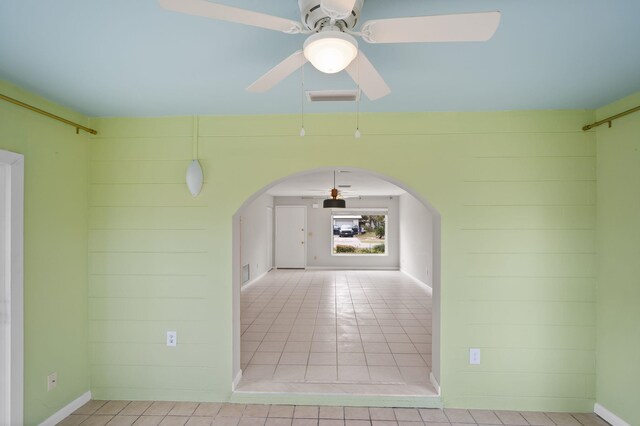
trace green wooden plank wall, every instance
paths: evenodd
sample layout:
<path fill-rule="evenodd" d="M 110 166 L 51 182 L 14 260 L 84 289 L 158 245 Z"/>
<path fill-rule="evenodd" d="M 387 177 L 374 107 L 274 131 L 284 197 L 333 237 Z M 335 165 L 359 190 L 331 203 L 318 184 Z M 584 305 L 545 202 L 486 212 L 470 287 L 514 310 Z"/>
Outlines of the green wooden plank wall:
<path fill-rule="evenodd" d="M 347 166 L 371 170 L 398 179 L 430 201 L 442 216 L 442 388 L 444 405 L 502 409 L 563 410 L 591 411 L 595 396 L 595 133 L 581 131 L 581 126 L 593 119 L 593 111 L 523 111 L 515 112 L 376 114 L 361 115 L 362 140 L 353 139 L 354 115 L 311 115 L 305 118 L 307 137 L 298 137 L 299 116 L 199 117 L 199 154 L 206 175 L 202 195 L 192 199 L 182 180 L 193 151 L 192 117 L 93 119 L 99 135 L 90 139 L 89 244 L 89 332 L 91 385 L 95 398 L 226 400 L 231 392 L 232 330 L 231 293 L 231 218 L 244 200 L 271 182 L 294 173 L 315 168 Z M 468 366 L 468 347 L 483 349 L 482 365 Z M 169 349 L 164 343 L 166 329 L 178 330 L 178 347 Z M 358 156 L 339 156 L 340 152 L 358 152 Z"/>

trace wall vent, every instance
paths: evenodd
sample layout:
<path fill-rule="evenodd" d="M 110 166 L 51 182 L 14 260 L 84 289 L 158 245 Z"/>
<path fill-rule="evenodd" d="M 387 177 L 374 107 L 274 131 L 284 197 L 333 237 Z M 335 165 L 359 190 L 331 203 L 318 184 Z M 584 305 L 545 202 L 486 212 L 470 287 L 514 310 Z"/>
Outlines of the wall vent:
<path fill-rule="evenodd" d="M 359 90 L 319 90 L 315 91 L 306 91 L 307 100 L 310 102 L 354 102 L 359 100 L 360 94 Z"/>

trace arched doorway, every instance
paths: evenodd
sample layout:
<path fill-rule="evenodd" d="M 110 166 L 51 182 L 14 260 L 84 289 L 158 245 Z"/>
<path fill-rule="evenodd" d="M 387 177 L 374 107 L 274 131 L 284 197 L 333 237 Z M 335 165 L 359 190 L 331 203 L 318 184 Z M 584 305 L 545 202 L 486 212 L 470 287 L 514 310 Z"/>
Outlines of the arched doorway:
<path fill-rule="evenodd" d="M 276 189 L 284 186 L 288 188 L 299 187 L 307 182 L 310 190 L 318 191 L 317 185 L 312 185 L 313 177 L 320 174 L 329 176 L 335 170 L 345 173 L 361 176 L 384 183 L 390 188 L 396 188 L 400 190 L 389 198 L 398 197 L 393 207 L 385 206 L 399 229 L 401 219 L 411 221 L 411 215 L 401 218 L 399 206 L 402 202 L 404 209 L 413 211 L 413 217 L 422 209 L 429 217 L 428 225 L 430 234 L 430 240 L 428 244 L 429 260 L 425 259 L 423 264 L 416 253 L 412 253 L 413 257 L 410 262 L 401 263 L 398 259 L 396 270 L 402 271 L 392 278 L 393 273 L 389 272 L 385 279 L 384 272 L 394 270 L 394 262 L 388 257 L 384 268 L 377 268 L 371 265 L 380 265 L 379 261 L 366 263 L 361 260 L 357 267 L 353 267 L 351 272 L 346 272 L 354 263 L 349 260 L 339 259 L 344 263 L 335 271 L 326 271 L 322 268 L 312 264 L 309 269 L 315 271 L 313 277 L 308 276 L 301 279 L 336 279 L 336 275 L 340 275 L 340 279 L 358 279 L 366 274 L 366 280 L 374 282 L 387 279 L 395 279 L 400 276 L 407 277 L 401 279 L 413 280 L 417 282 L 423 281 L 430 283 L 430 307 L 433 315 L 429 318 L 430 324 L 430 342 L 420 342 L 421 346 L 429 344 L 430 356 L 429 364 L 430 374 L 428 381 L 431 388 L 436 390 L 430 394 L 439 395 L 440 345 L 440 214 L 427 200 L 407 186 L 395 179 L 372 171 L 360 169 L 340 167 L 335 169 L 331 168 L 324 168 L 309 170 L 291 175 L 273 182 L 259 190 L 246 200 L 234 215 L 233 220 L 233 345 L 233 376 L 234 390 L 242 379 L 241 340 L 241 335 L 244 330 L 241 320 L 241 304 L 242 284 L 248 281 L 253 283 L 254 279 L 246 267 L 250 265 L 243 259 L 244 251 L 242 246 L 243 232 L 247 233 L 246 224 L 243 224 L 243 217 L 249 208 Z M 329 230 L 331 225 L 334 229 L 341 224 L 338 220 L 346 221 L 362 219 L 362 212 L 369 213 L 373 211 L 373 203 L 356 203 L 347 201 L 347 209 L 352 215 L 331 215 L 331 223 L 326 212 L 324 222 Z M 305 205 L 310 209 L 321 208 L 322 200 L 301 193 L 296 204 L 300 206 Z M 276 210 L 278 205 L 283 206 L 290 204 L 281 198 L 279 202 L 265 205 L 266 208 Z M 394 249 L 387 252 L 391 252 L 400 257 L 400 243 Z M 294 388 L 280 388 L 281 393 L 297 393 L 289 390 Z M 404 341 L 390 342 L 400 346 Z M 301 273 L 298 271 L 288 271 L 289 274 Z M 387 327 L 401 326 L 402 324 L 392 324 Z M 410 252 L 412 247 L 405 247 L 405 251 Z M 328 194 L 330 187 L 326 186 L 325 194 Z M 256 386 L 252 388 L 259 392 L 261 388 Z M 273 388 L 265 385 L 262 389 Z M 396 238 L 403 233 L 398 231 Z M 349 204 L 358 206 L 350 208 Z M 392 214 L 390 208 L 395 208 Z M 284 402 L 291 402 L 285 398 Z M 359 196 L 358 201 L 364 198 Z M 294 193 L 284 192 L 290 195 Z M 411 225 L 417 225 L 416 221 Z M 407 228 L 406 222 L 403 227 Z M 407 280 L 404 284 L 409 285 Z M 392 293 L 387 289 L 387 293 Z"/>

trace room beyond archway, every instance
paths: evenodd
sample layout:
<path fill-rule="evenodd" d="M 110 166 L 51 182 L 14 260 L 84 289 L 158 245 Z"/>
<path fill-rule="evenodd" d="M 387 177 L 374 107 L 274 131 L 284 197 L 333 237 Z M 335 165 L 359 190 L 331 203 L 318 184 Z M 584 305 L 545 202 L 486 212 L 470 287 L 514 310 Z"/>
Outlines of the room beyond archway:
<path fill-rule="evenodd" d="M 347 203 L 346 209 L 322 209 L 322 203 L 332 186 L 332 168 L 306 171 L 274 182 L 250 197 L 233 217 L 234 359 L 233 381 L 235 394 L 316 394 L 320 393 L 377 396 L 438 396 L 439 390 L 440 215 L 428 202 L 400 183 L 374 172 L 349 168 L 337 168 L 337 185 Z M 295 240 L 291 252 L 283 249 L 291 238 Z M 299 250 L 304 260 L 292 262 Z"/>

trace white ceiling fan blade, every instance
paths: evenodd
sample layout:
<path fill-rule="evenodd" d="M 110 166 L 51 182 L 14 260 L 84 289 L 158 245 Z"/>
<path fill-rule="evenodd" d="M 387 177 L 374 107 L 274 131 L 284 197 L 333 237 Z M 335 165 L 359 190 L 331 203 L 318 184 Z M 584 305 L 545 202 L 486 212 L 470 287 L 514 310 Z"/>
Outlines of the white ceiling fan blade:
<path fill-rule="evenodd" d="M 205 0 L 158 0 L 161 7 L 168 10 L 181 13 L 237 23 L 289 33 L 298 33 L 302 32 L 302 27 L 300 23 L 295 21 L 265 14 L 210 2 Z"/>
<path fill-rule="evenodd" d="M 389 94 L 391 91 L 386 83 L 362 51 L 359 51 L 357 56 L 346 69 L 347 72 L 353 80 L 357 83 L 359 87 L 366 95 L 369 100 L 375 100 L 383 97 Z"/>
<path fill-rule="evenodd" d="M 307 62 L 302 50 L 298 50 L 277 65 L 269 71 L 248 87 L 246 90 L 250 92 L 264 92 L 269 90 L 302 66 Z"/>
<path fill-rule="evenodd" d="M 321 8 L 324 13 L 331 18 L 338 20 L 339 19 L 343 19 L 349 16 L 353 10 L 356 0 L 321 0 Z"/>
<path fill-rule="evenodd" d="M 486 41 L 493 36 L 499 25 L 501 12 L 482 12 L 474 13 L 428 16 L 372 20 L 364 23 L 361 30 L 362 38 L 368 43 L 400 43 L 423 42 L 453 42 Z"/>

